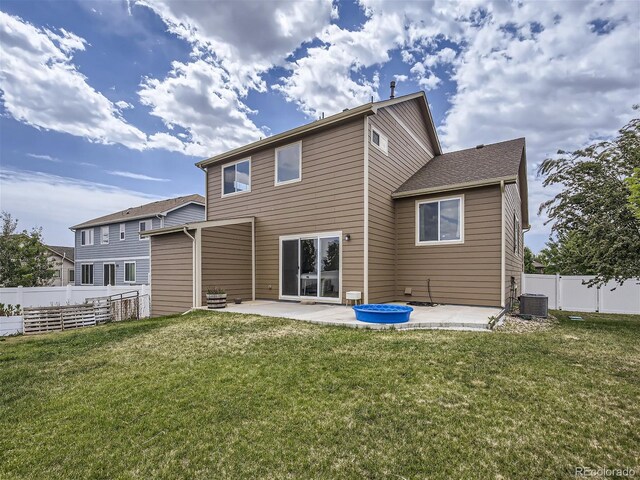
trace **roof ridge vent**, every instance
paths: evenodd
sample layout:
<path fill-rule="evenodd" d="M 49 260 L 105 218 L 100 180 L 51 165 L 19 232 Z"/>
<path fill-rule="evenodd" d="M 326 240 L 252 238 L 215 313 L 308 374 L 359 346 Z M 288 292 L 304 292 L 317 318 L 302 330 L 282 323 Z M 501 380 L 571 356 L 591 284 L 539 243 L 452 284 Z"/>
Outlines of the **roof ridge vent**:
<path fill-rule="evenodd" d="M 484 147 L 485 145 L 483 144 L 479 144 L 474 148 L 479 149 L 485 148 Z"/>

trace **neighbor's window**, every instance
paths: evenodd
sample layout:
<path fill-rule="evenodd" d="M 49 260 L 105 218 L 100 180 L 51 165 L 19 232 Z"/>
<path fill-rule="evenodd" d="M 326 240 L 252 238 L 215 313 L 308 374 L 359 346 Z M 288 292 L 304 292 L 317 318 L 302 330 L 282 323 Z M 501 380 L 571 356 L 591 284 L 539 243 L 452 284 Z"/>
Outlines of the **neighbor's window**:
<path fill-rule="evenodd" d="M 374 146 L 382 151 L 386 154 L 388 154 L 388 140 L 386 136 L 376 129 L 372 127 L 371 136 L 371 142 Z"/>
<path fill-rule="evenodd" d="M 144 232 L 152 229 L 152 221 L 150 220 L 139 221 L 139 233 Z M 145 237 L 139 236 L 140 240 L 144 240 L 148 238 L 149 237 Z"/>
<path fill-rule="evenodd" d="M 120 225 L 120 232 L 119 234 L 120 240 L 125 240 L 125 224 L 123 223 L 121 224 Z"/>
<path fill-rule="evenodd" d="M 84 264 L 82 265 L 81 266 L 81 284 L 86 285 L 92 285 L 93 283 L 93 264 Z"/>
<path fill-rule="evenodd" d="M 135 282 L 136 280 L 136 263 L 134 262 L 124 262 L 124 281 L 127 282 Z"/>
<path fill-rule="evenodd" d="M 454 197 L 452 198 L 441 199 L 430 201 L 422 201 L 416 202 L 416 245 L 435 244 L 458 243 L 463 243 L 463 197 Z"/>
<path fill-rule="evenodd" d="M 94 230 L 92 229 L 88 229 L 86 230 L 82 230 L 81 233 L 81 244 L 82 246 L 93 245 L 94 241 Z"/>
<path fill-rule="evenodd" d="M 250 169 L 250 159 L 245 159 L 234 163 L 225 165 L 222 166 L 222 196 L 244 192 L 248 192 L 251 190 Z"/>
<path fill-rule="evenodd" d="M 75 282 L 75 273 L 74 269 L 68 269 L 68 276 L 69 282 Z"/>
<path fill-rule="evenodd" d="M 282 147 L 275 150 L 275 161 L 276 165 L 275 170 L 275 185 L 279 185 L 301 181 L 301 155 L 302 143 L 298 142 L 293 144 Z"/>
<path fill-rule="evenodd" d="M 101 228 L 101 244 L 109 244 L 109 226 L 104 226 L 102 227 Z"/>

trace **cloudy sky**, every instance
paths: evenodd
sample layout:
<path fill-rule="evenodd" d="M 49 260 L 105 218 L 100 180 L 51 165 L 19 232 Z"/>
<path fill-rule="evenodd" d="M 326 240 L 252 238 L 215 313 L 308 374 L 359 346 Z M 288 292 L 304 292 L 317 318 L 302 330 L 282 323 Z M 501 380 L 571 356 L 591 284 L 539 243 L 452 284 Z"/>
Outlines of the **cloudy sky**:
<path fill-rule="evenodd" d="M 572 149 L 613 134 L 632 117 L 632 105 L 640 102 L 640 1 L 487 2 L 467 1 L 384 2 L 380 0 L 340 1 L 242 1 L 166 0 L 56 1 L 3 0 L 0 6 L 0 206 L 20 219 L 20 228 L 42 225 L 47 243 L 73 244 L 68 226 L 96 216 L 163 197 L 204 192 L 204 178 L 195 161 L 361 103 L 388 97 L 389 80 L 398 80 L 398 95 L 425 89 L 445 151 L 526 136 L 533 227 L 525 242 L 538 251 L 549 234 L 537 212 L 538 204 L 554 192 L 544 191 L 535 177 L 535 165 L 559 149 Z"/>

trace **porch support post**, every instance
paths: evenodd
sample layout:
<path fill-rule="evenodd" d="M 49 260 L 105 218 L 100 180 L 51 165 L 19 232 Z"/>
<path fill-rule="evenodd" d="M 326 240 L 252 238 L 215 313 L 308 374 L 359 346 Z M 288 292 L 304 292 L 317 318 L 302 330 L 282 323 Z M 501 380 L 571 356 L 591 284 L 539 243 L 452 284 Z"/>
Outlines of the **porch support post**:
<path fill-rule="evenodd" d="M 255 301 L 256 299 L 256 265 L 255 260 L 256 256 L 255 251 L 256 253 L 255 236 L 255 218 L 252 218 L 251 223 L 251 230 L 252 252 L 252 300 Z"/>

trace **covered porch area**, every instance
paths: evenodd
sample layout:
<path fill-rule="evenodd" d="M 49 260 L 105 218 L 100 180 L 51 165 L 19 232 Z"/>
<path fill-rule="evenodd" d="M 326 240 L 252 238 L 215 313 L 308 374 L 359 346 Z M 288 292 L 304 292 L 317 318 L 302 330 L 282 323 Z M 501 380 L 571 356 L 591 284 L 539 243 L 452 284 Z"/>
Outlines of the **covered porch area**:
<path fill-rule="evenodd" d="M 199 222 L 149 231 L 141 234 L 150 238 L 151 244 L 151 316 L 157 316 L 181 313 L 206 304 L 206 293 L 209 288 L 223 288 L 227 293 L 229 301 L 239 297 L 244 301 L 255 300 L 255 217 L 244 217 L 233 219 Z"/>

